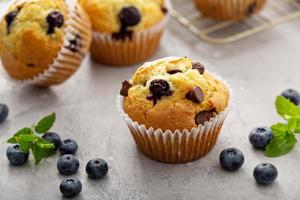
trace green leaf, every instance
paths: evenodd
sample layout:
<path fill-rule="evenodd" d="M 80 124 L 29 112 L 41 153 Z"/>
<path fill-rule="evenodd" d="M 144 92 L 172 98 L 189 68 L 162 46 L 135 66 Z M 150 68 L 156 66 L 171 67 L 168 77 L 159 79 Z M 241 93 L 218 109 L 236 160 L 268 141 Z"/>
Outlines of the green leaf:
<path fill-rule="evenodd" d="M 7 140 L 7 143 L 15 144 L 18 143 L 17 140 L 18 137 L 22 135 L 25 135 L 33 133 L 31 132 L 33 131 L 29 128 L 26 127 L 20 130 L 16 133 L 13 135 L 15 136 L 13 136 Z"/>
<path fill-rule="evenodd" d="M 272 140 L 270 142 L 266 147 L 265 155 L 269 157 L 277 157 L 282 156 L 290 152 L 294 147 L 297 142 L 297 140 L 295 137 L 295 135 L 287 132 L 288 133 L 278 136 L 273 136 Z"/>
<path fill-rule="evenodd" d="M 52 114 L 45 117 L 41 120 L 40 120 L 35 128 L 35 131 L 40 134 L 42 134 L 48 131 L 52 127 L 54 123 L 56 118 L 56 114 L 54 113 L 52 113 Z"/>
<path fill-rule="evenodd" d="M 296 118 L 290 118 L 289 120 L 288 118 L 288 122 L 289 132 L 290 130 L 293 134 L 294 133 L 297 127 L 298 122 L 299 124 L 300 119 Z"/>
<path fill-rule="evenodd" d="M 287 120 L 291 118 L 300 118 L 300 109 L 289 100 L 282 96 L 278 96 L 276 100 L 276 108 L 279 115 L 283 117 L 283 118 Z"/>
<path fill-rule="evenodd" d="M 32 151 L 35 161 L 35 163 L 36 165 L 40 163 L 42 159 L 47 158 L 51 156 L 55 153 L 55 146 L 51 143 L 50 143 L 43 139 L 39 138 L 37 142 L 32 146 Z"/>
<path fill-rule="evenodd" d="M 295 128 L 294 133 L 299 134 L 300 132 L 300 120 L 298 120 Z"/>
<path fill-rule="evenodd" d="M 286 133 L 286 131 L 287 133 L 289 129 L 288 125 L 282 123 L 278 123 L 274 125 L 271 127 L 271 128 L 273 135 L 278 136 Z"/>

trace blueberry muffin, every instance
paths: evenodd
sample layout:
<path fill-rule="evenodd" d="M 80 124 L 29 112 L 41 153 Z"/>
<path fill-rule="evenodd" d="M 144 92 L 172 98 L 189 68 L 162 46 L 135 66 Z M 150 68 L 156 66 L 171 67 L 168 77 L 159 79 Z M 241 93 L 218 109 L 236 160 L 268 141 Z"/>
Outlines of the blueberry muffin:
<path fill-rule="evenodd" d="M 223 123 L 227 114 L 230 94 L 227 86 L 213 75 L 206 71 L 204 65 L 187 58 L 182 58 L 172 57 L 144 64 L 136 71 L 131 80 L 123 82 L 120 93 L 123 97 L 121 103 L 121 108 L 124 112 L 125 120 L 130 129 L 135 140 L 144 153 L 154 159 L 166 162 L 177 163 L 191 161 L 199 158 L 206 154 L 214 145 Z M 185 141 L 190 141 L 197 145 L 188 151 L 186 155 L 182 153 L 187 150 L 179 148 L 183 136 Z M 166 148 L 173 148 L 173 144 L 178 151 L 177 153 L 170 150 L 171 158 L 165 152 Z M 167 143 L 166 137 L 174 138 Z M 181 148 L 185 148 L 184 144 Z M 191 133 L 198 135 L 192 135 Z"/>
<path fill-rule="evenodd" d="M 148 58 L 154 53 L 159 43 L 168 14 L 167 4 L 165 4 L 164 0 L 80 0 L 80 3 L 89 15 L 92 23 L 93 35 L 93 40 L 91 48 L 91 52 L 92 56 L 95 60 L 105 64 L 114 65 L 127 65 L 139 62 Z"/>
<path fill-rule="evenodd" d="M 81 8 L 77 4 L 73 5 L 68 4 L 63 0 L 30 0 L 26 1 L 15 1 L 8 9 L 0 23 L 0 56 L 3 63 L 4 67 L 8 73 L 13 79 L 34 84 L 47 86 L 64 82 L 68 78 L 77 70 L 84 56 L 88 51 L 91 38 L 90 23 L 88 18 Z"/>
<path fill-rule="evenodd" d="M 176 58 L 178 59 L 163 60 L 142 66 L 136 72 L 131 80 L 123 82 L 123 87 L 121 93 L 124 97 L 124 110 L 129 117 L 141 124 L 144 124 L 147 128 L 151 127 L 158 129 L 175 131 L 177 129 L 181 131 L 185 129 L 191 130 L 201 124 L 204 125 L 204 123 L 225 110 L 228 104 L 229 94 L 227 87 L 221 81 L 217 80 L 214 76 L 207 72 L 202 64 L 195 62 L 187 58 Z"/>
<path fill-rule="evenodd" d="M 266 2 L 266 0 L 249 0 L 245 1 L 241 0 L 214 0 L 216 1 L 208 0 L 195 0 L 196 5 L 199 10 L 206 16 L 219 20 L 242 20 L 259 12 L 264 6 Z"/>

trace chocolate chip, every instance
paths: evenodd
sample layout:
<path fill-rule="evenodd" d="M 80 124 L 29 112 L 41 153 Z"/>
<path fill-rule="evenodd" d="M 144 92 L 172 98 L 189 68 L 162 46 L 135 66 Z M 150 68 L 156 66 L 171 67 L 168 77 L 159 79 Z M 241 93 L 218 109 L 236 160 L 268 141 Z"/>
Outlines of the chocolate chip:
<path fill-rule="evenodd" d="M 202 124 L 203 125 L 206 123 L 204 122 L 210 121 L 211 118 L 215 116 L 213 115 L 217 112 L 216 111 L 214 108 L 213 110 L 207 111 L 202 111 L 197 114 L 196 113 L 195 120 L 196 124 L 198 125 Z"/>
<path fill-rule="evenodd" d="M 129 83 L 130 82 L 126 80 L 122 82 L 122 87 L 120 91 L 120 95 L 124 96 L 125 97 L 129 96 L 128 95 L 128 90 L 133 86 Z"/>
<path fill-rule="evenodd" d="M 196 86 L 198 87 L 195 87 L 186 94 L 186 98 L 196 103 L 200 103 L 204 100 L 204 96 L 203 92 L 200 87 Z"/>
<path fill-rule="evenodd" d="M 112 39 L 117 40 L 117 41 L 120 40 L 125 41 L 126 37 L 127 38 L 130 40 L 132 40 L 133 31 L 123 30 L 122 31 L 115 33 L 112 34 Z"/>
<path fill-rule="evenodd" d="M 256 1 L 252 3 L 248 6 L 248 8 L 246 12 L 246 16 L 251 16 L 257 9 L 257 2 Z"/>
<path fill-rule="evenodd" d="M 169 13 L 168 12 L 168 9 L 164 6 L 161 6 L 161 11 L 165 14 Z"/>
<path fill-rule="evenodd" d="M 81 45 L 81 37 L 78 35 L 76 35 L 75 39 L 69 41 L 69 45 L 65 47 L 75 53 L 75 51 L 76 53 Z"/>
<path fill-rule="evenodd" d="M 15 11 L 13 11 L 9 13 L 5 16 L 6 24 L 7 22 L 7 34 L 11 33 L 10 32 L 10 27 L 12 23 L 15 19 L 17 16 L 19 12 L 19 10 Z"/>
<path fill-rule="evenodd" d="M 181 73 L 183 71 L 176 69 L 172 70 L 171 70 L 166 73 L 173 75 L 171 74 Z"/>
<path fill-rule="evenodd" d="M 122 25 L 127 27 L 128 26 L 134 26 L 141 22 L 141 15 L 139 11 L 136 7 L 132 6 L 128 6 L 130 7 L 126 7 L 122 8 L 121 13 L 120 11 L 119 18 L 120 20 Z"/>
<path fill-rule="evenodd" d="M 32 64 L 30 63 L 26 65 L 29 67 L 35 67 L 35 64 Z"/>
<path fill-rule="evenodd" d="M 203 64 L 199 63 L 194 63 L 196 62 L 192 63 L 192 69 L 194 69 L 198 70 L 200 74 L 203 74 L 205 72 L 205 68 Z"/>
<path fill-rule="evenodd" d="M 154 79 L 150 84 L 150 89 L 149 87 L 151 94 L 152 92 L 152 96 L 147 97 L 148 100 L 153 100 L 153 102 L 154 106 L 157 102 L 157 100 L 159 100 L 164 96 L 170 96 L 172 95 L 172 91 L 170 91 L 170 87 L 168 82 L 164 80 L 160 79 Z"/>
<path fill-rule="evenodd" d="M 54 33 L 55 28 L 61 28 L 63 26 L 64 22 L 64 17 L 60 12 L 56 11 L 53 11 L 49 13 L 46 19 L 48 24 L 48 27 L 47 34 L 51 34 Z"/>

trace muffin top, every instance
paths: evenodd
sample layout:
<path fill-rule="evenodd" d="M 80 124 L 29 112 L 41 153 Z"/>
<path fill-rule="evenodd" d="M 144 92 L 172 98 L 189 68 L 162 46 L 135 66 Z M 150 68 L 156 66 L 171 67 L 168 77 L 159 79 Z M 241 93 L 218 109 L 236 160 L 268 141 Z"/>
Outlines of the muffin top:
<path fill-rule="evenodd" d="M 132 120 L 144 125 L 148 128 L 152 127 L 158 129 L 175 131 L 177 129 L 181 131 L 185 129 L 190 130 L 195 127 L 208 121 L 213 117 L 226 109 L 229 101 L 229 90 L 221 81 L 217 80 L 214 76 L 207 72 L 202 64 L 195 62 L 187 58 L 180 58 L 172 57 L 148 63 L 147 63 L 137 70 L 130 81 L 124 81 L 120 94 L 124 97 L 123 106 L 124 110 Z"/>
<path fill-rule="evenodd" d="M 68 18 L 68 7 L 64 0 L 29 0 L 25 1 L 18 1 L 10 6 L 0 23 L 0 48 L 1 56 L 5 56 L 6 60 L 14 67 L 14 78 L 21 78 L 24 74 L 24 70 L 28 78 L 41 72 L 50 65 L 63 45 L 65 32 L 66 22 Z M 11 64 L 13 63 L 19 63 L 17 64 Z"/>
<path fill-rule="evenodd" d="M 138 31 L 146 29 L 153 26 L 161 21 L 164 17 L 167 11 L 163 4 L 163 0 L 79 0 L 80 3 L 89 15 L 92 23 L 93 30 L 97 32 L 112 33 L 118 33 L 128 31 Z"/>

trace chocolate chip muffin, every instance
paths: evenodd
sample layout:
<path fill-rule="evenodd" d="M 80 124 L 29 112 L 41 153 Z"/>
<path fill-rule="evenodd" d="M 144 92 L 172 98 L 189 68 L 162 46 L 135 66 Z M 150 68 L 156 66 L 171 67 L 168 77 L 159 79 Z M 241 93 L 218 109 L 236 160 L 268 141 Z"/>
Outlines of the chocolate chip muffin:
<path fill-rule="evenodd" d="M 30 0 L 26 1 L 21 0 L 13 2 L 0 22 L 0 55 L 5 69 L 13 79 L 34 84 L 47 86 L 64 82 L 68 78 L 77 70 L 84 56 L 88 51 L 91 38 L 90 23 L 88 18 L 78 4 L 75 5 L 63 0 Z"/>
<path fill-rule="evenodd" d="M 148 58 L 154 53 L 159 43 L 162 32 L 168 16 L 168 12 L 167 3 L 163 0 L 80 0 L 80 3 L 89 15 L 92 23 L 93 33 L 93 40 L 91 50 L 92 57 L 96 60 L 102 63 L 112 65 L 127 65 L 139 62 Z"/>
<path fill-rule="evenodd" d="M 134 75 L 132 80 L 123 82 L 123 87 L 120 94 L 124 96 L 124 111 L 135 121 L 146 126 L 148 128 L 152 127 L 156 129 L 160 128 L 165 131 L 168 130 L 174 131 L 177 129 L 181 131 L 185 129 L 191 130 L 201 124 L 204 125 L 204 123 L 225 110 L 228 104 L 229 94 L 227 87 L 221 81 L 217 80 L 214 76 L 207 72 L 202 64 L 193 61 L 187 58 L 176 58 L 157 61 L 140 67 Z"/>
<path fill-rule="evenodd" d="M 240 0 L 217 0 L 213 1 L 209 0 L 195 0 L 196 5 L 199 10 L 206 16 L 219 20 L 242 20 L 259 12 L 264 6 L 266 2 L 266 0 L 250 0 L 246 1 Z"/>
<path fill-rule="evenodd" d="M 204 65 L 187 58 L 171 57 L 145 64 L 136 71 L 131 80 L 123 82 L 120 93 L 122 97 L 120 105 L 122 114 L 136 142 L 140 148 L 145 154 L 154 159 L 170 163 L 188 162 L 199 158 L 206 154 L 215 143 L 228 112 L 228 107 L 230 95 L 228 87 L 221 81 L 216 78 L 205 69 Z M 189 141 L 196 145 L 187 150 L 184 144 L 179 148 L 183 137 L 185 142 Z M 166 148 L 170 148 L 170 158 L 166 153 Z M 172 151 L 173 146 L 177 149 L 177 153 Z"/>

